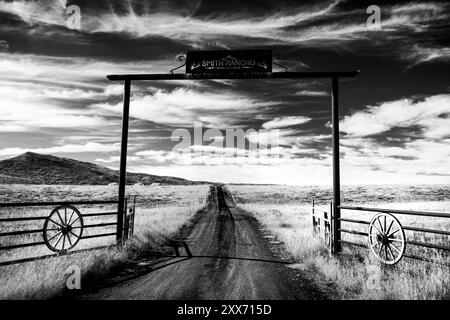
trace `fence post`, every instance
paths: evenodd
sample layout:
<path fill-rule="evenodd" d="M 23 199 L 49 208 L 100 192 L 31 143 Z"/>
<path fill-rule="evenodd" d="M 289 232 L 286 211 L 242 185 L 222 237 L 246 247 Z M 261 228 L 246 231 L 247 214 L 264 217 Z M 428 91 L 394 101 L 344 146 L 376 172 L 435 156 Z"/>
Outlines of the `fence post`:
<path fill-rule="evenodd" d="M 312 201 L 312 217 L 313 229 L 313 233 L 316 233 L 317 232 L 316 227 L 315 210 L 314 205 L 315 207 L 315 200 L 313 196 Z"/>
<path fill-rule="evenodd" d="M 334 214 L 333 219 L 333 253 L 337 253 L 341 252 L 341 246 L 340 239 L 341 241 L 340 226 L 340 168 L 339 137 L 339 106 L 338 83 L 339 79 L 336 77 L 332 77 L 332 95 L 331 93 L 332 100 L 332 140 L 333 162 L 333 209 Z"/>
<path fill-rule="evenodd" d="M 131 80 L 125 78 L 124 87 L 124 96 L 123 105 L 122 126 L 121 150 L 120 159 L 120 167 L 119 182 L 118 201 L 117 224 L 117 230 L 116 241 L 119 245 L 122 244 L 124 213 L 125 192 L 126 184 L 126 172 L 127 152 L 128 138 L 129 116 L 130 95 L 131 85 Z"/>
<path fill-rule="evenodd" d="M 128 198 L 125 198 L 124 209 L 124 219 L 123 236 L 122 234 L 123 239 L 122 240 L 122 244 L 126 241 L 128 240 L 129 226 L 128 206 Z"/>
<path fill-rule="evenodd" d="M 132 219 L 131 222 L 131 236 L 134 236 L 134 225 L 135 221 L 136 207 L 136 195 L 134 195 L 133 206 L 133 213 L 131 219 Z"/>
<path fill-rule="evenodd" d="M 330 243 L 331 248 L 331 252 L 334 253 L 334 212 L 333 210 L 334 208 L 332 200 L 330 203 L 330 229 L 331 235 L 330 233 L 331 238 Z"/>

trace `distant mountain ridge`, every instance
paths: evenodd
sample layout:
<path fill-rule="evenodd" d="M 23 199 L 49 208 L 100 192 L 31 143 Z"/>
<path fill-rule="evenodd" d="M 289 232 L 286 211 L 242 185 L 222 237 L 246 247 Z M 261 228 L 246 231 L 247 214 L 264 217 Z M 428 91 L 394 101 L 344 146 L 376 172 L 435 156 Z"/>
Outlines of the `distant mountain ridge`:
<path fill-rule="evenodd" d="M 86 185 L 106 185 L 112 183 L 118 183 L 119 179 L 119 171 L 106 168 L 102 166 L 87 162 L 79 161 L 73 159 L 41 154 L 31 152 L 27 152 L 16 157 L 0 161 L 0 184 L 63 184 Z M 175 185 L 186 185 L 206 183 L 207 182 L 185 180 L 181 178 L 161 176 L 139 173 L 133 173 L 127 172 L 127 184 L 134 184 L 138 183 L 148 185 L 155 183 Z"/>

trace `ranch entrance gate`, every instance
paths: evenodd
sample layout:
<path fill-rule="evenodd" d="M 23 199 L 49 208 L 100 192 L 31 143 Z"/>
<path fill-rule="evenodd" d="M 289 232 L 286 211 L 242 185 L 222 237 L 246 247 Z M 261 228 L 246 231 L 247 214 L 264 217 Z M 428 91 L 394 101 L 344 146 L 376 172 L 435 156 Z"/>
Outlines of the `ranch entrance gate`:
<path fill-rule="evenodd" d="M 120 174 L 118 196 L 117 239 L 118 243 L 122 242 L 122 226 L 125 202 L 126 172 L 131 85 L 133 81 L 191 80 L 237 79 L 319 79 L 329 79 L 331 86 L 331 108 L 333 187 L 333 252 L 337 253 L 341 252 L 340 221 L 340 171 L 339 148 L 339 80 L 343 78 L 355 78 L 358 74 L 359 70 L 347 71 L 321 72 L 272 72 L 272 50 L 239 50 L 237 51 L 204 51 L 188 52 L 186 57 L 180 55 L 179 60 L 186 59 L 185 63 L 166 74 L 133 74 L 111 75 L 106 76 L 111 81 L 119 81 L 124 83 L 123 115 L 120 163 Z M 183 67 L 186 66 L 186 73 L 174 73 L 174 71 Z"/>

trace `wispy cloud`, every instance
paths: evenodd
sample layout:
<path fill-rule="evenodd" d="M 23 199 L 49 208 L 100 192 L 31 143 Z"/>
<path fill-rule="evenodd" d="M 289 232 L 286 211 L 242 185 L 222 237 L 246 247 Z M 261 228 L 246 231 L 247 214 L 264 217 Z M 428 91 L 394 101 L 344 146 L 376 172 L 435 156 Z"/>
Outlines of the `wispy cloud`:
<path fill-rule="evenodd" d="M 348 170 L 377 171 L 382 177 L 383 173 L 393 173 L 393 179 L 397 175 L 396 182 L 409 182 L 417 178 L 424 172 L 432 173 L 437 176 L 448 174 L 450 154 L 450 139 L 435 140 L 431 139 L 419 139 L 414 141 L 406 142 L 403 147 L 398 147 L 382 145 L 370 139 L 354 138 L 342 139 L 342 145 L 341 150 L 344 156 L 342 162 L 344 167 L 342 171 Z M 422 177 L 421 181 L 429 181 Z M 446 180 L 440 179 L 442 183 Z M 377 170 L 372 169 L 377 167 Z"/>
<path fill-rule="evenodd" d="M 409 4 L 393 5 L 383 4 L 382 28 L 378 30 L 369 30 L 366 25 L 367 14 L 364 7 L 346 11 L 340 10 L 340 4 L 346 1 L 322 1 L 313 6 L 298 5 L 297 9 L 283 10 L 268 13 L 264 16 L 251 16 L 240 13 L 237 9 L 235 14 L 224 17 L 220 15 L 198 16 L 195 11 L 181 14 L 174 11 L 159 9 L 142 4 L 138 13 L 134 8 L 133 1 L 126 1 L 118 12 L 111 8 L 99 11 L 90 10 L 89 5 L 85 4 L 88 8 L 83 11 L 82 34 L 110 33 L 136 39 L 169 39 L 192 47 L 208 47 L 213 43 L 218 47 L 230 48 L 239 45 L 247 45 L 248 41 L 261 45 L 296 45 L 320 48 L 332 46 L 342 47 L 351 43 L 353 49 L 362 41 L 384 42 L 387 48 L 393 48 L 392 40 L 417 52 L 409 55 L 399 54 L 399 58 L 418 63 L 435 60 L 446 60 L 448 56 L 445 48 L 438 49 L 426 35 L 449 19 L 448 5 L 441 2 L 418 2 Z M 31 26 L 47 25 L 52 26 L 65 26 L 67 17 L 61 2 L 54 0 L 43 4 L 33 1 L 0 2 L 0 11 L 14 14 Z M 416 48 L 417 42 L 410 40 L 413 35 L 423 40 L 420 49 Z M 395 50 L 400 50 L 394 44 Z"/>
<path fill-rule="evenodd" d="M 271 129 L 287 127 L 303 124 L 308 122 L 312 119 L 311 118 L 303 116 L 284 116 L 280 117 L 277 117 L 272 120 L 263 123 L 262 127 L 266 129 Z"/>
<path fill-rule="evenodd" d="M 171 151 L 154 150 L 139 153 L 130 164 L 131 170 L 135 172 L 150 172 L 163 175 L 174 175 L 190 179 L 203 179 L 207 176 L 209 181 L 253 183 L 315 184 L 331 184 L 331 153 L 327 153 L 320 157 L 295 157 L 289 156 L 289 150 L 279 150 L 280 157 L 261 159 L 258 154 L 247 151 L 234 157 L 232 150 L 228 151 L 218 148 L 218 154 L 204 153 L 199 156 L 192 154 L 183 157 Z M 416 183 L 420 178 L 420 183 L 445 183 L 447 178 L 450 154 L 450 140 L 437 141 L 429 140 L 418 140 L 407 144 L 406 148 L 384 147 L 369 139 L 353 138 L 343 140 L 341 145 L 342 155 L 341 168 L 342 183 L 349 184 L 373 183 L 377 184 L 396 183 Z M 290 153 L 295 153 L 295 149 L 290 149 Z M 306 151 L 301 148 L 297 151 Z"/>
<path fill-rule="evenodd" d="M 131 62 L 118 62 L 106 61 L 95 58 L 86 58 L 60 57 L 29 54 L 20 54 L 0 53 L 0 67 L 2 71 L 2 75 L 1 79 L 8 80 L 31 80 L 52 81 L 61 84 L 77 84 L 81 86 L 87 82 L 97 81 L 96 85 L 99 86 L 98 80 L 104 80 L 106 83 L 106 75 L 108 74 L 133 72 L 137 73 L 145 69 L 147 70 L 157 66 L 152 63 L 157 63 L 163 65 L 168 63 L 163 60 L 156 62 L 151 61 Z"/>
<path fill-rule="evenodd" d="M 122 8 L 127 8 L 129 12 L 123 13 L 114 12 L 111 5 L 110 10 L 95 13 L 91 11 L 83 16 L 83 32 L 92 33 L 98 32 L 117 33 L 127 33 L 135 37 L 162 36 L 175 39 L 195 41 L 201 37 L 244 34 L 255 36 L 268 35 L 274 30 L 285 28 L 300 22 L 308 21 L 328 13 L 341 1 L 334 1 L 327 5 L 319 5 L 312 10 L 307 10 L 305 6 L 297 13 L 287 15 L 282 13 L 276 14 L 266 18 L 257 20 L 250 20 L 245 17 L 237 17 L 233 19 L 218 18 L 214 19 L 203 19 L 197 18 L 187 15 L 179 15 L 165 11 L 154 12 L 153 7 L 141 8 L 142 14 L 137 13 L 133 8 L 132 1 L 124 1 Z M 60 1 L 54 0 L 43 4 L 36 1 L 26 1 L 0 2 L 0 11 L 11 13 L 17 15 L 25 22 L 29 24 L 40 24 L 66 26 L 66 12 Z"/>
<path fill-rule="evenodd" d="M 445 62 L 450 62 L 450 48 L 446 47 L 423 47 L 419 45 L 415 45 L 403 55 L 405 59 L 411 61 L 413 65 L 415 65 L 429 62 L 433 62 L 437 60 Z"/>
<path fill-rule="evenodd" d="M 329 96 L 329 92 L 323 91 L 304 90 L 303 90 L 300 90 L 296 92 L 295 91 L 294 95 L 299 96 L 303 96 L 318 97 Z"/>
<path fill-rule="evenodd" d="M 340 130 L 352 136 L 356 136 L 363 137 L 382 133 L 396 127 L 404 127 L 419 126 L 423 128 L 423 137 L 430 138 L 445 138 L 450 136 L 450 94 L 442 94 L 440 95 L 430 96 L 420 100 L 416 101 L 412 99 L 404 99 L 386 102 L 382 103 L 377 106 L 369 106 L 363 111 L 358 111 L 351 115 L 344 117 L 340 125 Z"/>
<path fill-rule="evenodd" d="M 86 108 L 78 109 L 68 108 L 52 99 L 70 99 L 75 98 L 75 94 L 81 95 L 84 93 L 91 95 L 89 92 L 73 90 L 63 91 L 54 91 L 46 90 L 40 91 L 35 88 L 21 88 L 17 86 L 5 86 L 0 89 L 0 102 L 3 107 L 0 110 L 0 132 L 28 132 L 35 131 L 42 128 L 73 128 L 94 127 L 106 124 L 106 120 L 102 116 L 93 114 Z"/>
<path fill-rule="evenodd" d="M 188 88 L 178 88 L 171 91 L 163 90 L 157 90 L 154 94 L 140 95 L 134 95 L 131 101 L 132 107 L 130 112 L 133 117 L 140 119 L 163 124 L 186 126 L 192 127 L 195 120 L 201 120 L 208 126 L 221 128 L 231 125 L 235 122 L 246 118 L 250 115 L 262 112 L 264 108 L 268 108 L 279 104 L 281 102 L 273 101 L 266 101 L 258 100 L 236 92 L 230 91 L 224 92 L 204 91 Z M 116 104 L 96 104 L 92 107 L 104 110 L 114 111 L 118 113 L 122 113 L 122 103 Z"/>

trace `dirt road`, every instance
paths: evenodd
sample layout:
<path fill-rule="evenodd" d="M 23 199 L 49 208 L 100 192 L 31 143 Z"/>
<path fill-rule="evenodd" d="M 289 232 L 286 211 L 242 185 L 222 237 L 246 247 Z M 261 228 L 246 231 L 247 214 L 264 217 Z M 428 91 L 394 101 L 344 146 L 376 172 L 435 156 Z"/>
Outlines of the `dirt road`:
<path fill-rule="evenodd" d="M 152 264 L 149 272 L 129 280 L 83 295 L 82 299 L 308 299 L 313 298 L 313 294 L 297 272 L 288 267 L 286 261 L 274 256 L 269 247 L 268 239 L 264 238 L 255 219 L 241 210 L 237 208 L 231 196 L 226 188 L 219 186 L 213 186 L 211 192 L 208 208 L 196 216 L 193 226 L 182 237 L 188 245 L 193 257 L 187 257 L 182 248 L 180 250 L 182 257 L 171 258 Z"/>

